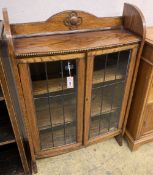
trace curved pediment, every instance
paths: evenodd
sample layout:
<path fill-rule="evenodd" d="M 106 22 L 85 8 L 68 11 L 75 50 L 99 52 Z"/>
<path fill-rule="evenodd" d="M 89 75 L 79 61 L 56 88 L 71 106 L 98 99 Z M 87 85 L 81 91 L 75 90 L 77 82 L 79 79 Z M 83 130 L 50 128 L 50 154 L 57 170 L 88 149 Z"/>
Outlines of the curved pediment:
<path fill-rule="evenodd" d="M 100 18 L 102 17 L 97 17 L 87 12 L 85 12 L 77 10 L 67 10 L 69 11 L 64 11 L 56 14 L 50 17 L 45 21 L 39 22 L 30 23 L 16 24 L 11 24 L 12 35 L 13 34 L 17 35 L 20 34 L 30 34 L 37 33 L 56 32 L 63 31 L 82 30 L 90 30 L 102 28 L 115 27 L 120 27 L 122 24 L 122 18 L 120 17 L 106 17 Z"/>

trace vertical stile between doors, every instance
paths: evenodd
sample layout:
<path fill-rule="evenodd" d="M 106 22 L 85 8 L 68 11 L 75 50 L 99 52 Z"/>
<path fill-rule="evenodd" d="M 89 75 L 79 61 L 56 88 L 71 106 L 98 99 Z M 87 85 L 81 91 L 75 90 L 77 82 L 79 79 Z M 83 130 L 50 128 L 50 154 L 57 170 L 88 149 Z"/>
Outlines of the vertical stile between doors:
<path fill-rule="evenodd" d="M 85 80 L 85 58 L 81 59 L 80 58 L 77 62 L 77 66 L 78 74 L 77 72 L 78 78 L 78 87 L 77 92 L 78 90 L 77 97 L 77 142 L 82 144 L 83 134 L 83 123 L 84 107 L 84 96 Z"/>
<path fill-rule="evenodd" d="M 93 69 L 94 55 L 91 53 L 87 53 L 86 69 L 86 81 L 85 85 L 86 83 L 85 94 L 85 104 L 84 119 L 84 143 L 86 146 L 88 142 L 89 130 L 90 124 L 90 120 L 91 104 L 91 97 L 92 85 L 91 81 L 92 83 L 93 73 Z"/>

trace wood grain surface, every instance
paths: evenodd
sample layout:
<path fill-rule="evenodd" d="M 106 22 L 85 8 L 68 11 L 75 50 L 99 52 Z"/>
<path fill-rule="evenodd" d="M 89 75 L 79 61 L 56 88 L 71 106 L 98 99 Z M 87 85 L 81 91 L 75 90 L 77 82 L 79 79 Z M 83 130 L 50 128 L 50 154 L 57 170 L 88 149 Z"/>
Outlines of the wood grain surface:
<path fill-rule="evenodd" d="M 15 52 L 16 56 L 22 56 L 30 54 L 48 54 L 48 52 L 57 53 L 61 54 L 59 53 L 63 52 L 66 53 L 78 51 L 84 51 L 92 49 L 103 48 L 108 48 L 126 45 L 136 43 L 140 41 L 140 38 L 136 36 L 131 33 L 124 30 L 110 30 L 106 31 L 91 32 L 81 33 L 69 34 L 61 35 L 49 36 L 45 36 L 26 38 L 14 39 L 14 44 Z"/>
<path fill-rule="evenodd" d="M 34 80 L 32 84 L 33 86 L 33 91 L 34 95 L 39 95 L 43 94 L 48 93 L 49 90 L 50 93 L 55 92 L 62 91 L 62 89 L 65 90 L 67 89 L 67 85 L 66 78 L 64 78 L 63 83 L 63 88 L 62 86 L 61 83 L 61 78 L 56 78 L 48 80 L 48 88 L 46 85 L 46 80 L 35 81 Z M 96 84 L 104 82 L 104 80 L 102 76 L 104 74 L 104 70 L 98 70 L 94 72 L 93 84 Z M 113 70 L 111 69 L 113 68 L 107 68 L 107 73 L 105 81 L 110 81 L 115 80 L 115 75 Z M 125 76 L 123 75 L 119 72 L 117 72 L 118 76 L 117 74 L 117 79 L 121 79 Z"/>
<path fill-rule="evenodd" d="M 17 35 L 26 35 L 38 33 L 52 32 L 59 31 L 68 31 L 69 29 L 69 27 L 64 24 L 64 22 L 65 18 L 69 17 L 73 11 L 74 12 L 77 13 L 77 16 L 82 18 L 82 24 L 76 27 L 75 30 L 88 29 L 102 28 L 111 27 L 120 27 L 122 24 L 122 18 L 120 17 L 97 17 L 92 14 L 90 14 L 87 12 L 80 11 L 76 10 L 68 10 L 56 14 L 50 17 L 45 21 L 29 23 L 13 24 L 12 23 L 11 28 L 12 34 Z"/>

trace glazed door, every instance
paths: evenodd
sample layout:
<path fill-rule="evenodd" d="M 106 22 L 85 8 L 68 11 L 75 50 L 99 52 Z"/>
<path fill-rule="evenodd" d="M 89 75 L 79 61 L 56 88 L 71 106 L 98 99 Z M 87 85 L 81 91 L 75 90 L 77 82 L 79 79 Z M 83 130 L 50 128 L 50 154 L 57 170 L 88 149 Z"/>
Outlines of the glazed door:
<path fill-rule="evenodd" d="M 21 64 L 19 66 L 22 85 L 24 93 L 25 102 L 28 115 L 29 123 L 31 126 L 31 132 L 35 150 L 38 155 L 43 156 L 43 151 L 50 149 L 46 154 L 53 155 L 59 150 L 58 154 L 66 149 L 71 149 L 71 147 L 78 146 L 82 144 L 83 115 L 84 86 L 84 58 L 78 59 L 73 59 L 56 61 L 46 62 L 42 62 L 26 64 Z"/>
<path fill-rule="evenodd" d="M 128 89 L 125 90 L 127 84 L 127 80 L 129 69 L 130 64 L 135 61 L 136 51 L 132 51 L 132 49 L 127 49 L 129 50 L 120 51 L 113 53 L 101 54 L 97 54 L 90 53 L 88 54 L 87 69 L 86 89 L 86 93 L 85 98 L 86 98 L 85 107 L 85 130 L 84 140 L 85 144 L 108 137 L 114 136 L 120 133 L 120 130 L 122 126 L 123 121 L 123 106 L 126 105 L 125 100 L 127 103 L 126 97 L 127 99 Z M 131 54 L 133 59 L 131 62 Z M 131 74 L 133 70 L 131 67 Z M 124 109 L 125 111 L 125 106 Z"/>

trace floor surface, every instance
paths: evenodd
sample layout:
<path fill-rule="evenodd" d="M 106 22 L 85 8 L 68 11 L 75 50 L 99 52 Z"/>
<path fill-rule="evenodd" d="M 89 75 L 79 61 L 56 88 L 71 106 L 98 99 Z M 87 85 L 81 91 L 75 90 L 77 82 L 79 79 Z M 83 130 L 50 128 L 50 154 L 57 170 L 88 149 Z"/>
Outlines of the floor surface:
<path fill-rule="evenodd" d="M 131 152 L 127 146 L 127 144 L 124 140 L 123 146 L 121 148 L 114 139 L 112 139 L 96 144 L 90 146 L 86 148 L 82 148 L 82 149 L 65 154 L 54 157 L 47 158 L 38 160 L 37 163 L 38 169 L 38 173 L 35 175 L 153 175 L 153 142 L 146 144 L 142 146 L 135 152 Z"/>

